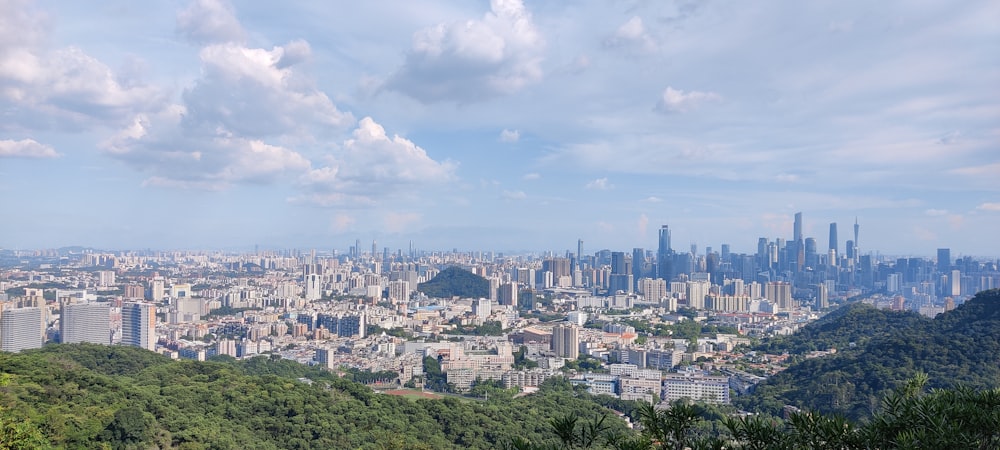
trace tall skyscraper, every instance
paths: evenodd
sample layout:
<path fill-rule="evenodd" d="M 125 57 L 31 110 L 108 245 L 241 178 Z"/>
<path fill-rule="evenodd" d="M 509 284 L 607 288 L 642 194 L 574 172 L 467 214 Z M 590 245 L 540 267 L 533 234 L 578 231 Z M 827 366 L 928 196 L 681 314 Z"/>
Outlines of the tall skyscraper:
<path fill-rule="evenodd" d="M 155 305 L 147 303 L 125 303 L 122 307 L 122 344 L 132 346 L 143 348 L 151 351 L 155 351 L 156 339 L 156 312 Z"/>
<path fill-rule="evenodd" d="M 74 303 L 64 301 L 61 305 L 60 320 L 60 343 L 91 343 L 107 345 L 111 344 L 110 329 L 110 309 L 108 303 Z"/>
<path fill-rule="evenodd" d="M 838 250 L 837 223 L 830 223 L 829 238 L 829 245 L 828 249 L 834 250 Z"/>
<path fill-rule="evenodd" d="M 854 238 L 852 247 L 855 260 L 859 258 L 858 252 L 859 248 L 859 226 L 858 221 L 856 216 L 856 219 L 853 230 L 854 232 Z"/>
<path fill-rule="evenodd" d="M 667 225 L 662 225 L 659 234 L 657 253 L 657 278 L 663 279 L 669 282 L 673 277 L 671 259 L 672 250 L 671 247 L 671 236 L 670 231 Z"/>
<path fill-rule="evenodd" d="M 585 242 L 581 239 L 578 240 L 576 259 L 578 264 L 578 269 L 582 269 L 582 266 L 579 265 L 582 263 L 583 247 L 583 243 Z"/>
<path fill-rule="evenodd" d="M 950 248 L 938 248 L 937 251 L 937 269 L 939 273 L 945 274 L 950 273 L 951 267 Z"/>
<path fill-rule="evenodd" d="M 45 309 L 37 307 L 9 308 L 0 302 L 0 351 L 16 353 L 26 349 L 42 348 L 44 336 L 45 316 Z"/>
<path fill-rule="evenodd" d="M 629 274 L 631 268 L 624 252 L 612 252 L 611 256 L 612 258 L 612 274 L 620 275 Z"/>
<path fill-rule="evenodd" d="M 802 212 L 797 212 L 794 216 L 793 236 L 793 240 L 797 242 L 803 238 L 802 231 Z"/>

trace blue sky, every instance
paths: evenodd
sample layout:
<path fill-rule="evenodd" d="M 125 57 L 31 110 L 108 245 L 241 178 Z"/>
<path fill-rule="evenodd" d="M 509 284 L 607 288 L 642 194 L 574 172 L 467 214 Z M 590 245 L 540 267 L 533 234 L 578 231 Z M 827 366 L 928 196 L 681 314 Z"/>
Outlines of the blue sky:
<path fill-rule="evenodd" d="M 992 1 L 663 1 L 267 2 L 200 0 L 192 2 L 81 2 L 0 0 L 0 208 L 0 248 L 29 248 L 83 245 L 104 248 L 347 248 L 357 239 L 393 248 L 490 250 L 566 250 L 584 238 L 586 251 L 655 246 L 658 226 L 669 223 L 676 248 L 730 245 L 735 252 L 754 252 L 758 237 L 790 237 L 794 212 L 803 211 L 806 232 L 825 249 L 829 222 L 839 222 L 842 249 L 856 216 L 861 224 L 861 250 L 900 255 L 932 255 L 937 247 L 951 247 L 953 255 L 1000 256 L 1000 3 Z"/>

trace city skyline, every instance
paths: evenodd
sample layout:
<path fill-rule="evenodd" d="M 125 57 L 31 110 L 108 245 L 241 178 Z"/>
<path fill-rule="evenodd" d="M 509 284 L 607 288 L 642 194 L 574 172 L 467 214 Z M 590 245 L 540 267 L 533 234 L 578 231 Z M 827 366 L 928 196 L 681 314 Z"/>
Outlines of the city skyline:
<path fill-rule="evenodd" d="M 792 239 L 796 212 L 802 212 L 801 235 L 823 249 L 838 223 L 840 254 L 858 218 L 862 253 L 933 256 L 937 248 L 950 248 L 952 256 L 1000 256 L 1000 240 L 992 238 L 1000 219 L 1000 150 L 1000 62 L 993 56 L 1000 31 L 990 20 L 1000 12 L 995 2 L 792 5 L 772 1 L 746 6 L 722 2 L 618 3 L 548 3 L 515 1 L 405 4 L 367 2 L 343 11 L 324 3 L 259 4 L 205 0 L 137 6 L 126 3 L 93 5 L 7 0 L 0 39 L 0 195 L 8 219 L 0 225 L 0 248 L 49 248 L 76 245 L 106 249 L 348 248 L 356 240 L 405 251 L 411 241 L 423 250 L 565 251 L 581 239 L 586 254 L 601 249 L 657 249 L 660 225 L 669 225 L 674 249 L 731 246 L 734 253 L 754 253 L 757 237 Z"/>

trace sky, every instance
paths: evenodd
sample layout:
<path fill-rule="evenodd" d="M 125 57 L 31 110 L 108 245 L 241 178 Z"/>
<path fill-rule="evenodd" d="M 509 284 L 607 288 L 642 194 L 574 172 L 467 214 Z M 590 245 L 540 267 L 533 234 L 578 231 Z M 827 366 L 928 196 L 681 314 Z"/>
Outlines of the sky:
<path fill-rule="evenodd" d="M 861 253 L 932 256 L 938 247 L 952 248 L 952 255 L 1000 257 L 1000 1 L 788 1 L 769 0 L 557 1 L 215 1 L 0 1 L 0 248 L 48 248 L 77 245 L 106 249 L 213 249 L 312 248 L 345 250 L 357 240 L 391 248 L 564 252 L 582 238 L 586 254 L 602 249 L 655 248 L 660 225 L 670 225 L 675 250 L 729 244 L 734 252 L 754 253 L 758 237 L 791 238 L 794 213 L 803 212 L 805 232 L 825 250 L 830 222 L 838 222 L 841 252 L 857 219 Z"/>

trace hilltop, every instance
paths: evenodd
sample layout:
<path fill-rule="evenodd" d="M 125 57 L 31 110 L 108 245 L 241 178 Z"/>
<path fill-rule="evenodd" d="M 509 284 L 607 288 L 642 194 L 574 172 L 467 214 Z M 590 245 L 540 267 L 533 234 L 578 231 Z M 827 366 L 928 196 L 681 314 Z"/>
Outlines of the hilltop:
<path fill-rule="evenodd" d="M 490 297 L 489 281 L 480 276 L 458 267 L 453 266 L 440 271 L 432 280 L 419 284 L 417 290 L 431 297 L 440 298 L 448 298 L 456 296 L 464 298 L 473 298 Z"/>
<path fill-rule="evenodd" d="M 846 306 L 824 319 L 808 325 L 796 335 L 764 344 L 760 349 L 798 354 L 817 349 L 838 348 L 838 353 L 824 357 L 802 360 L 757 386 L 753 394 L 736 400 L 740 407 L 777 414 L 784 404 L 821 412 L 842 414 L 854 418 L 869 417 L 877 408 L 881 398 L 920 372 L 928 374 L 928 387 L 950 389 L 964 386 L 979 389 L 1000 387 L 1000 290 L 983 291 L 954 310 L 929 320 L 914 313 L 879 310 L 869 305 L 855 304 Z"/>

